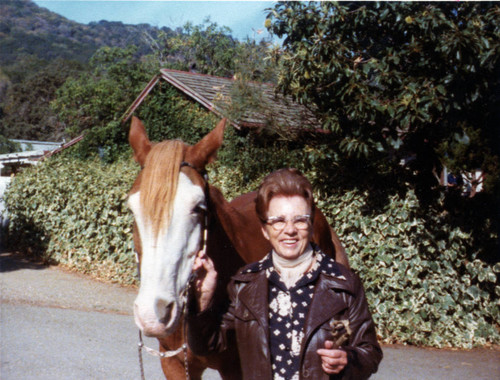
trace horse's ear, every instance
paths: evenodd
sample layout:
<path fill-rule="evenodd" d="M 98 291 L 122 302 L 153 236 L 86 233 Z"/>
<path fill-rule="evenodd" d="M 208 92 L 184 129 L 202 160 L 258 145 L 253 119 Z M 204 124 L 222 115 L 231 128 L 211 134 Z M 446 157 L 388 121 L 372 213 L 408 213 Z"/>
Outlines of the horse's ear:
<path fill-rule="evenodd" d="M 145 128 L 143 124 L 137 117 L 133 116 L 132 119 L 129 134 L 129 142 L 134 152 L 134 157 L 135 161 L 139 163 L 142 167 L 150 150 L 152 145 L 150 141 L 147 136 Z"/>
<path fill-rule="evenodd" d="M 207 164 L 213 161 L 216 157 L 217 150 L 219 149 L 223 141 L 223 137 L 227 119 L 223 118 L 214 129 L 195 145 L 188 148 L 186 155 L 186 159 L 195 166 L 200 169 L 204 169 Z"/>

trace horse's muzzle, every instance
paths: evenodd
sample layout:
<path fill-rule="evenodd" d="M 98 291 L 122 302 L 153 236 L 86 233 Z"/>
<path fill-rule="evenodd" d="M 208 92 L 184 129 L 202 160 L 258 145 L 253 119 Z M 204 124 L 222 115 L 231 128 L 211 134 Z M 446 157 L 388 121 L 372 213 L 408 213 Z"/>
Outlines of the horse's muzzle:
<path fill-rule="evenodd" d="M 145 336 L 160 338 L 166 337 L 174 332 L 178 324 L 180 317 L 178 312 L 179 308 L 175 302 L 168 303 L 162 302 L 157 302 L 154 308 L 150 308 L 140 307 L 137 301 L 134 305 L 134 315 L 135 323 Z"/>

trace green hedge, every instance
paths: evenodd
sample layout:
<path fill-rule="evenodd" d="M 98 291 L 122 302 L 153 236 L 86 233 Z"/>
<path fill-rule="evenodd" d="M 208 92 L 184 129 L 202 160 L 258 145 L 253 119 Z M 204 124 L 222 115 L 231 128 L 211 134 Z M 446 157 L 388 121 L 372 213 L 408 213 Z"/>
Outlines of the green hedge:
<path fill-rule="evenodd" d="M 387 342 L 401 342 L 439 347 L 452 346 L 468 348 L 489 343 L 500 343 L 500 337 L 498 328 L 500 288 L 497 281 L 500 265 L 491 265 L 477 258 L 479 251 L 470 255 L 468 248 L 472 236 L 457 227 L 453 228 L 436 220 L 431 221 L 420 214 L 419 203 L 414 193 L 410 190 L 404 197 L 394 196 L 383 212 L 375 215 L 363 215 L 368 195 L 351 192 L 319 201 L 319 205 L 331 218 L 348 251 L 352 266 L 360 275 L 364 283 L 379 331 Z M 435 224 L 439 234 L 429 227 L 429 223 Z"/>
<path fill-rule="evenodd" d="M 103 165 L 99 160 L 87 161 L 74 160 L 67 157 L 56 157 L 31 168 L 25 169 L 21 175 L 16 176 L 5 196 L 10 220 L 7 236 L 9 246 L 20 249 L 46 261 L 59 263 L 100 278 L 128 284 L 135 282 L 135 260 L 133 255 L 132 230 L 132 217 L 128 211 L 126 203 L 126 194 L 139 170 L 131 160 L 123 160 L 110 165 Z"/>
<path fill-rule="evenodd" d="M 346 247 L 353 267 L 362 277 L 380 334 L 385 342 L 395 342 L 439 347 L 450 346 L 467 348 L 480 345 L 500 343 L 498 324 L 500 288 L 497 279 L 500 267 L 480 260 L 478 253 L 471 246 L 471 236 L 457 227 L 451 227 L 438 218 L 422 214 L 417 199 L 411 190 L 406 194 L 392 197 L 383 210 L 366 214 L 368 194 L 354 190 L 336 194 L 316 193 L 319 207 L 326 213 Z M 131 231 L 132 219 L 126 205 L 126 195 L 138 171 L 137 165 L 128 157 L 107 166 L 98 160 L 81 161 L 62 156 L 53 158 L 33 168 L 26 170 L 15 178 L 6 196 L 6 203 L 10 213 L 9 242 L 42 257 L 99 277 L 127 284 L 135 283 L 135 269 Z M 260 179 L 258 166 L 252 159 L 248 174 L 230 162 L 223 149 L 221 153 L 222 159 L 228 166 L 217 164 L 210 168 L 211 182 L 221 188 L 228 199 L 243 191 L 255 189 Z M 306 173 L 314 183 L 315 172 Z M 241 155 L 252 155 L 247 151 L 242 150 Z M 280 156 L 280 150 L 275 150 L 276 157 Z"/>

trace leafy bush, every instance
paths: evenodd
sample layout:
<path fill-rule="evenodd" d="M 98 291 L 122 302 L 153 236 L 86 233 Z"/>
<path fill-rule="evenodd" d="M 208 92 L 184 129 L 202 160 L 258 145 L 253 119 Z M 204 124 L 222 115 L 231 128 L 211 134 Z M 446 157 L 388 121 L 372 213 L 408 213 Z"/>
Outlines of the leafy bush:
<path fill-rule="evenodd" d="M 187 97 L 182 95 L 174 88 L 169 84 L 161 81 L 153 90 L 151 94 L 147 97 L 136 112 L 137 116 L 143 121 L 147 129 L 149 137 L 151 141 L 162 141 L 166 139 L 180 139 L 189 144 L 193 144 L 200 140 L 204 135 L 214 128 L 218 120 L 213 114 L 208 112 L 200 105 L 191 101 Z"/>
<path fill-rule="evenodd" d="M 127 283 L 134 283 L 135 268 L 132 239 L 132 218 L 126 207 L 126 195 L 138 170 L 130 160 L 121 160 L 111 165 L 104 165 L 97 160 L 87 161 L 71 160 L 65 157 L 56 157 L 26 170 L 15 178 L 8 190 L 5 201 L 9 212 L 10 222 L 8 229 L 7 241 L 10 245 L 50 262 L 57 262 L 78 270 L 102 278 Z"/>
<path fill-rule="evenodd" d="M 437 217 L 421 215 L 421 209 L 414 193 L 410 191 L 404 196 L 394 196 L 384 211 L 375 215 L 363 213 L 368 195 L 351 191 L 344 194 L 324 198 L 319 201 L 319 207 L 331 217 L 333 225 L 346 246 L 352 267 L 358 272 L 363 280 L 379 331 L 387 342 L 398 342 L 439 347 L 453 346 L 470 348 L 474 346 L 500 342 L 498 297 L 500 293 L 497 276 L 500 271 L 500 265 L 489 264 L 479 259 L 479 249 L 470 253 L 471 234 L 443 222 Z M 432 223 L 436 228 L 429 228 Z"/>

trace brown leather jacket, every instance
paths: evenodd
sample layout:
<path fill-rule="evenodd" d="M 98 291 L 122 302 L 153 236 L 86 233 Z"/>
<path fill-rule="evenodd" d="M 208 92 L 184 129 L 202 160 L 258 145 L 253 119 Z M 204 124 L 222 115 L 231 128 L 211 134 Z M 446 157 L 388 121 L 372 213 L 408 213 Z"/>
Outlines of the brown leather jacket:
<path fill-rule="evenodd" d="M 335 265 L 330 275 L 321 272 L 317 281 L 314 295 L 304 327 L 305 335 L 302 342 L 300 358 L 300 379 L 352 379 L 358 380 L 367 379 L 372 374 L 376 372 L 383 355 L 376 338 L 375 326 L 368 308 L 363 288 L 358 276 L 339 264 Z M 256 273 L 242 273 L 243 270 L 234 276 L 228 286 L 228 291 L 231 303 L 228 310 L 221 319 L 209 309 L 196 315 L 188 314 L 188 339 L 190 348 L 197 354 L 203 355 L 216 351 L 220 352 L 227 348 L 231 334 L 235 331 L 238 349 L 241 360 L 243 379 L 272 379 L 270 352 L 268 336 L 268 281 L 264 270 Z M 333 319 L 348 319 L 353 332 L 344 348 L 348 354 L 348 366 L 338 375 L 329 376 L 322 370 L 321 359 L 316 350 L 323 347 L 326 340 L 330 338 L 332 332 L 329 323 Z"/>

